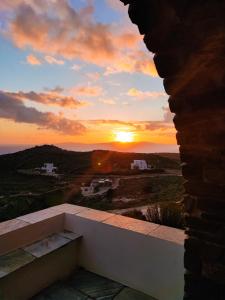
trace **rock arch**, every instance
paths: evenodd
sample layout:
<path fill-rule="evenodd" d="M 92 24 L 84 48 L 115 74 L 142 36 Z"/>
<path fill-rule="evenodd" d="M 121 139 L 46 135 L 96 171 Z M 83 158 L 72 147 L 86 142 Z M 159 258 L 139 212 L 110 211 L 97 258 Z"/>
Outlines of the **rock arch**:
<path fill-rule="evenodd" d="M 169 98 L 170 110 L 175 113 L 174 122 L 177 132 L 177 141 L 180 146 L 180 152 L 183 176 L 186 180 L 185 186 L 186 234 L 184 264 L 186 270 L 185 275 L 185 283 L 184 300 L 225 300 L 225 294 L 225 0 L 121 0 L 125 5 L 129 4 L 129 15 L 133 23 L 137 24 L 140 32 L 144 37 L 144 41 L 148 49 L 155 53 L 154 60 L 159 76 L 164 78 L 164 86 Z"/>

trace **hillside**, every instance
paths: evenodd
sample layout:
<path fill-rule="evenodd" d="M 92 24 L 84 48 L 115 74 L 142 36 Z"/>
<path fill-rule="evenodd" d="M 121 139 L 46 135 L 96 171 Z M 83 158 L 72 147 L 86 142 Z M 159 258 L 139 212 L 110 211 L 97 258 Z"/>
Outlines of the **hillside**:
<path fill-rule="evenodd" d="M 46 162 L 53 162 L 58 167 L 60 171 L 77 171 L 85 168 L 90 164 L 90 160 L 91 154 L 87 152 L 82 153 L 64 150 L 52 145 L 45 145 L 41 146 L 38 146 L 28 149 L 11 154 L 0 155 L 0 159 L 1 171 L 7 172 L 10 171 L 14 171 L 20 169 L 28 169 L 40 167 Z"/>
<path fill-rule="evenodd" d="M 58 147 L 66 150 L 80 152 L 88 152 L 101 149 L 102 150 L 122 152 L 143 153 L 174 153 L 178 153 L 178 146 L 173 144 L 162 144 L 147 142 L 137 142 L 127 143 L 111 142 L 106 143 L 59 143 L 54 145 Z M 13 153 L 34 147 L 36 145 L 28 144 L 0 144 L 0 155 L 11 153 Z"/>
<path fill-rule="evenodd" d="M 46 145 L 42 146 L 38 146 L 11 154 L 0 155 L 0 222 L 17 216 L 62 203 L 69 202 L 90 207 L 106 210 L 147 204 L 154 200 L 158 203 L 157 194 L 159 194 L 162 201 L 170 199 L 175 199 L 182 184 L 181 177 L 174 177 L 176 182 L 173 182 L 173 177 L 166 177 L 165 174 L 161 174 L 159 169 L 173 169 L 173 173 L 179 172 L 179 162 L 173 157 L 172 159 L 155 154 L 124 153 L 104 150 L 96 150 L 88 152 L 77 152 L 65 150 L 52 145 Z M 134 198 L 132 203 L 127 203 L 104 201 L 100 198 L 92 199 L 85 199 L 81 197 L 80 188 L 81 184 L 100 177 L 105 173 L 110 176 L 121 179 L 121 186 L 114 196 L 118 197 L 130 195 Z M 17 172 L 20 170 L 28 170 L 40 167 L 47 162 L 51 162 L 58 167 L 58 173 L 65 175 L 58 178 L 45 176 L 38 176 L 28 172 Z M 130 171 L 130 163 L 135 159 L 144 159 L 156 168 L 153 172 L 157 174 L 137 174 L 141 171 Z M 160 176 L 159 179 L 154 179 L 154 176 Z M 138 178 L 143 176 L 146 178 Z M 137 195 L 134 191 L 138 191 Z"/>
<path fill-rule="evenodd" d="M 96 150 L 88 152 L 79 152 L 64 150 L 52 145 L 44 145 L 42 146 L 38 146 L 11 154 L 0 155 L 0 172 L 10 172 L 22 169 L 30 169 L 42 166 L 45 162 L 53 162 L 58 168 L 60 173 L 75 174 L 97 171 L 98 172 L 108 172 L 126 170 L 130 169 L 130 163 L 135 159 L 145 159 L 150 164 L 157 168 L 179 169 L 179 161 L 164 156 L 159 154 L 126 153 L 103 150 Z"/>
<path fill-rule="evenodd" d="M 176 162 L 180 163 L 180 154 L 178 153 L 154 153 L 160 156 L 161 157 L 165 157 L 170 159 L 173 160 L 178 161 Z"/>

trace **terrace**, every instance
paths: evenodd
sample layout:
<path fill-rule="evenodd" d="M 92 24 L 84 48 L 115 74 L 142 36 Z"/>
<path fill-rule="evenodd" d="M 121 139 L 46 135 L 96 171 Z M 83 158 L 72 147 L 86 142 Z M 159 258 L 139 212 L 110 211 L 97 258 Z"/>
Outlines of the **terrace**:
<path fill-rule="evenodd" d="M 1 299 L 10 300 L 37 299 L 83 299 L 154 300 L 178 300 L 182 298 L 184 285 L 183 278 L 184 269 L 183 264 L 183 251 L 184 233 L 180 230 L 147 222 L 137 220 L 105 212 L 68 204 L 63 204 L 13 219 L 0 224 L 0 291 Z"/>

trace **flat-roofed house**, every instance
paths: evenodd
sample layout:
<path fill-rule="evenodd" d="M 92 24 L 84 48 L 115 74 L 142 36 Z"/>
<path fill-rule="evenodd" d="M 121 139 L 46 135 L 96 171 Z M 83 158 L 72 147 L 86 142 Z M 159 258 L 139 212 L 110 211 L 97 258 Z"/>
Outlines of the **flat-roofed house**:
<path fill-rule="evenodd" d="M 132 170 L 136 169 L 141 170 L 147 170 L 151 168 L 152 167 L 147 164 L 146 160 L 134 160 L 131 164 L 131 168 Z"/>
<path fill-rule="evenodd" d="M 57 170 L 57 166 L 56 168 L 53 163 L 44 163 L 44 164 L 41 168 L 41 170 L 45 172 L 47 175 L 55 175 L 55 171 Z"/>

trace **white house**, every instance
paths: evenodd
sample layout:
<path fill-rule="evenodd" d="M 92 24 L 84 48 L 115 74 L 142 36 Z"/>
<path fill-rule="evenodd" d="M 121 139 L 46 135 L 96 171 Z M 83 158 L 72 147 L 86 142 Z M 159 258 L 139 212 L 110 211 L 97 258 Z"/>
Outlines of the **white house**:
<path fill-rule="evenodd" d="M 94 193 L 94 186 L 92 185 L 88 186 L 82 186 L 81 188 L 81 192 L 83 196 L 87 196 Z"/>
<path fill-rule="evenodd" d="M 147 164 L 148 163 L 144 160 L 134 160 L 131 164 L 131 168 L 132 170 L 136 169 L 141 170 L 146 170 L 151 169 L 151 166 Z"/>
<path fill-rule="evenodd" d="M 41 168 L 41 170 L 45 172 L 47 174 L 45 175 L 49 175 L 53 176 L 56 175 L 55 171 L 57 170 L 57 166 L 56 168 L 53 163 L 44 163 L 44 164 Z"/>
<path fill-rule="evenodd" d="M 108 189 L 112 188 L 112 180 L 110 179 L 106 179 L 102 178 L 104 179 L 96 179 L 92 180 L 92 181 L 89 186 L 83 185 L 81 187 L 81 191 L 83 196 L 88 196 L 92 194 L 93 194 L 104 191 L 105 193 Z M 98 192 L 97 191 L 98 189 Z"/>

